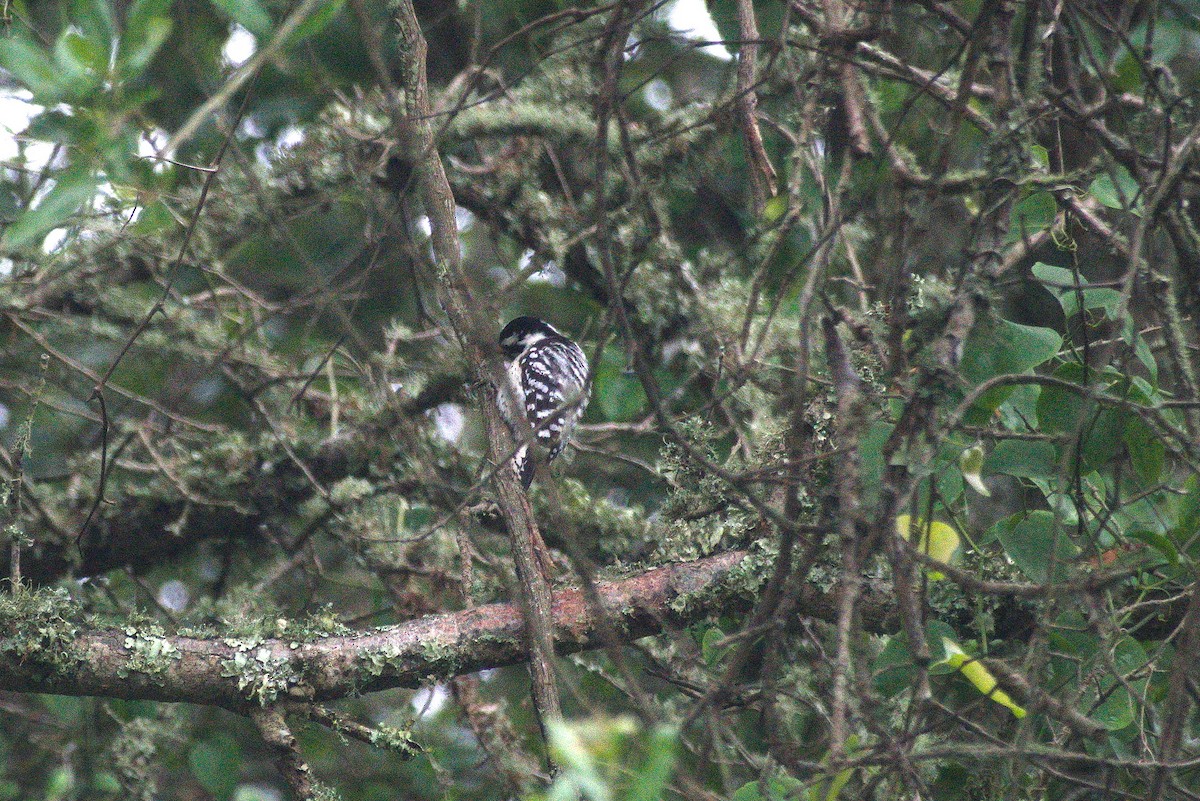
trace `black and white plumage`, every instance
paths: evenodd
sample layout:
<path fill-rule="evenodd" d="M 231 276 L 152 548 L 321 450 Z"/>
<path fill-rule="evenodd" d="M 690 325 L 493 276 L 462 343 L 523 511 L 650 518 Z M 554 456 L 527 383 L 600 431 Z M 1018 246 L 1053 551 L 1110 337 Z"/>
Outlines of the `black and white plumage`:
<path fill-rule="evenodd" d="M 510 321 L 500 333 L 499 343 L 508 363 L 509 387 L 499 391 L 500 408 L 518 440 L 522 439 L 522 429 L 510 406 L 509 394 L 523 413 L 538 442 L 547 449 L 546 464 L 554 460 L 569 442 L 574 425 L 582 415 L 588 402 L 588 364 L 585 354 L 577 344 L 540 318 L 522 315 Z M 535 474 L 535 462 L 530 457 L 527 446 L 521 445 L 514 457 L 514 465 L 524 486 L 528 488 Z"/>

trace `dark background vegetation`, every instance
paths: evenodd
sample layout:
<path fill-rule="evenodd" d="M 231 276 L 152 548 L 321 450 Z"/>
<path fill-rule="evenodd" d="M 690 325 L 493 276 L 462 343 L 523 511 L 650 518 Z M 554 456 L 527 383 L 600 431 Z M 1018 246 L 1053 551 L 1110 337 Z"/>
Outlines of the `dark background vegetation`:
<path fill-rule="evenodd" d="M 408 1 L 69 0 L 3 4 L 0 92 L 36 106 L 0 164 L 0 458 L 9 580 L 0 609 L 0 798 L 345 799 L 529 797 L 803 799 L 1197 799 L 1200 782 L 1197 658 L 1200 647 L 1200 420 L 1197 382 L 1200 10 L 1188 2 L 892 2 L 711 0 L 724 51 L 716 52 L 668 24 L 669 3 L 414 2 L 428 46 L 429 116 L 413 118 L 415 52 L 399 34 Z M 369 661 L 372 630 L 523 597 L 510 555 L 511 500 L 496 507 L 492 465 L 505 462 L 485 435 L 486 371 L 463 354 L 521 313 L 538 314 L 578 339 L 591 359 L 594 390 L 575 453 L 530 495 L 561 586 L 637 577 L 653 567 L 722 556 L 742 567 L 705 574 L 702 602 L 653 597 L 636 641 L 615 629 L 552 664 L 567 724 L 548 723 L 553 781 L 525 667 L 443 656 L 431 639 L 415 679 L 335 684 L 320 704 L 304 694 L 336 648 L 293 670 L 272 650 L 334 642 Z M 432 204 L 430 159 L 440 158 L 456 203 L 460 266 L 429 235 L 448 220 Z M 232 34 L 255 36 L 254 57 L 234 66 L 223 51 Z M 471 325 L 445 311 L 469 290 Z M 413 133 L 431 123 L 436 153 Z"/>

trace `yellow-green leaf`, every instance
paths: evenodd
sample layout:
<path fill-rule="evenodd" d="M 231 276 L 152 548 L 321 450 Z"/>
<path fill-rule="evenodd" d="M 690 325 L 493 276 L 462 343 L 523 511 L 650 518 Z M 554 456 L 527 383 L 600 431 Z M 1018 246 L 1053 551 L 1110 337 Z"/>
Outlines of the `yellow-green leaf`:
<path fill-rule="evenodd" d="M 943 636 L 943 644 L 947 657 L 943 663 L 957 670 L 982 694 L 1011 711 L 1015 717 L 1022 718 L 1027 714 L 1026 710 L 1014 702 L 1008 694 L 998 688 L 998 682 L 988 669 L 979 661 L 965 652 L 957 642 Z"/>
<path fill-rule="evenodd" d="M 910 541 L 910 532 L 915 531 L 919 534 L 916 547 L 931 558 L 948 565 L 960 544 L 960 536 L 951 526 L 938 521 L 926 522 L 918 517 L 915 521 L 908 515 L 901 515 L 896 518 L 896 529 L 900 536 Z M 935 580 L 944 578 L 944 575 L 932 570 L 928 576 Z"/>

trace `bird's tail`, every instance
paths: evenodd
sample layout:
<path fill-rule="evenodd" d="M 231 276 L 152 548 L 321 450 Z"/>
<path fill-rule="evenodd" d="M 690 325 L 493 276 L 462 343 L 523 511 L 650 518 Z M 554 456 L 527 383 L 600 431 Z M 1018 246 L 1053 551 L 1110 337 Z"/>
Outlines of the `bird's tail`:
<path fill-rule="evenodd" d="M 522 484 L 525 489 L 529 488 L 535 475 L 536 465 L 533 459 L 531 459 L 528 450 L 528 446 L 521 446 L 514 455 L 513 460 L 513 464 Z"/>

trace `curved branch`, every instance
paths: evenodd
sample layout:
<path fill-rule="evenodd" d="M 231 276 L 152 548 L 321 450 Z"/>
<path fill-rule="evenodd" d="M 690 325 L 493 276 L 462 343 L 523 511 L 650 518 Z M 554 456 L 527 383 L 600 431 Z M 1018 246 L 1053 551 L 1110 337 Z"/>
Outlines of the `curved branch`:
<path fill-rule="evenodd" d="M 529 655 L 520 605 L 494 604 L 452 613 L 433 615 L 382 629 L 296 641 L 279 638 L 266 639 L 208 638 L 152 634 L 132 628 L 77 631 L 74 624 L 39 604 L 40 615 L 0 614 L 0 622 L 10 634 L 0 639 L 0 690 L 211 704 L 240 710 L 284 698 L 327 700 L 396 687 L 416 687 L 455 676 L 526 661 Z M 558 589 L 552 608 L 554 644 L 560 655 L 602 647 L 598 626 L 631 640 L 680 626 L 726 606 L 739 591 L 745 591 L 744 551 L 734 551 L 704 559 L 657 568 L 626 579 L 596 584 L 607 619 L 602 622 L 579 589 Z"/>

